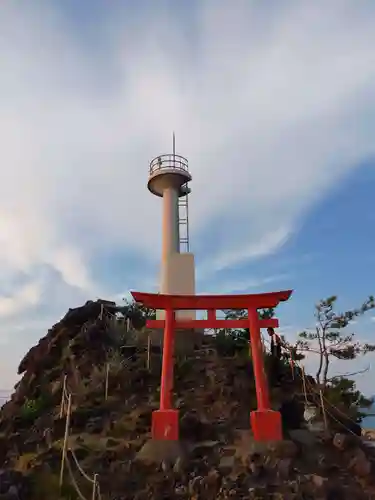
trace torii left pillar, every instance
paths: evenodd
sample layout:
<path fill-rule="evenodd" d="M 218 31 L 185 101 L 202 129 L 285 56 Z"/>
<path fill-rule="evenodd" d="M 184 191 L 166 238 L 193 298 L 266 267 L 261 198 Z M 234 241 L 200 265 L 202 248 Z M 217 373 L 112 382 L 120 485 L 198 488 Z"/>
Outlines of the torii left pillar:
<path fill-rule="evenodd" d="M 162 367 L 160 393 L 160 405 L 159 410 L 154 411 L 152 417 L 152 438 L 159 440 L 179 440 L 179 414 L 178 410 L 172 408 L 172 404 L 173 374 L 173 358 L 174 344 L 175 312 L 171 309 L 166 309 L 165 314 L 164 340 L 163 347 Z"/>
<path fill-rule="evenodd" d="M 248 316 L 250 335 L 250 342 L 256 391 L 258 408 L 250 413 L 250 421 L 253 434 L 256 441 L 278 441 L 283 438 L 282 427 L 282 421 L 280 412 L 271 410 L 270 405 L 269 390 L 268 381 L 265 372 L 264 360 L 259 317 L 257 309 L 248 308 Z"/>

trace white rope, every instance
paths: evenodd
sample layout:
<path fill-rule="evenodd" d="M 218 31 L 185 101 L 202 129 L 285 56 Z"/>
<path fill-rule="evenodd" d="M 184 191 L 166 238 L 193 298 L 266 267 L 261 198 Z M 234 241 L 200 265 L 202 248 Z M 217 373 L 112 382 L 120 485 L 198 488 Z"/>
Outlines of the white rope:
<path fill-rule="evenodd" d="M 350 429 L 342 422 L 332 414 L 332 412 L 327 408 L 327 404 L 334 411 L 345 418 L 348 421 L 356 425 L 358 424 L 356 422 L 339 408 L 330 401 L 326 397 L 321 390 L 317 391 L 310 381 L 308 379 L 305 372 L 304 367 L 299 364 L 295 359 L 294 362 L 295 366 L 299 368 L 298 374 L 302 380 L 304 391 L 305 400 L 307 401 L 307 394 L 318 396 L 317 397 L 321 407 L 323 419 L 324 419 L 325 429 L 328 425 L 327 419 L 327 415 L 333 420 L 350 433 L 358 438 L 361 438 Z M 293 349 L 286 344 L 282 342 L 282 347 L 287 350 L 291 350 Z M 267 339 L 266 342 L 270 344 L 270 343 Z"/>
<path fill-rule="evenodd" d="M 64 375 L 63 384 L 62 395 L 60 409 L 60 418 L 62 418 L 64 413 L 65 406 L 66 390 L 67 375 Z"/>
<path fill-rule="evenodd" d="M 359 436 L 350 429 L 342 422 L 336 418 L 328 408 L 324 405 L 324 401 L 329 404 L 332 409 L 344 416 L 347 420 L 352 422 L 356 424 L 356 422 L 334 405 L 323 395 L 322 391 L 317 392 L 308 379 L 306 379 L 307 385 L 309 385 L 312 394 L 318 395 L 323 406 L 322 410 L 332 419 L 351 434 L 360 439 L 362 438 Z"/>
<path fill-rule="evenodd" d="M 98 475 L 96 474 L 94 474 L 93 486 L 92 493 L 92 500 L 96 500 L 97 496 L 99 496 L 98 489 L 97 490 L 98 484 L 97 479 Z"/>
<path fill-rule="evenodd" d="M 98 499 L 98 500 L 102 500 L 102 498 L 100 490 L 100 485 L 98 481 L 96 487 L 96 492 Z"/>
<path fill-rule="evenodd" d="M 303 389 L 305 400 L 306 405 L 308 402 L 307 395 L 306 384 L 306 380 L 305 371 L 304 367 L 301 367 L 302 381 L 303 385 Z"/>
<path fill-rule="evenodd" d="M 86 480 L 92 484 L 95 484 L 97 481 L 96 476 L 97 478 L 97 474 L 94 474 L 94 478 L 93 479 L 89 477 L 85 471 L 81 467 L 75 454 L 71 448 L 69 448 L 69 450 L 76 465 L 78 469 L 81 474 Z"/>
<path fill-rule="evenodd" d="M 327 419 L 327 415 L 333 420 L 355 437 L 360 438 L 357 434 L 347 427 L 346 425 L 333 415 L 331 411 L 327 407 L 327 403 L 331 409 L 335 411 L 339 414 L 343 416 L 346 420 L 356 425 L 358 424 L 356 422 L 339 408 L 326 398 L 322 390 L 317 391 L 310 381 L 308 379 L 305 372 L 304 367 L 299 364 L 295 359 L 294 363 L 299 369 L 298 374 L 302 380 L 304 392 L 305 399 L 307 402 L 307 394 L 316 395 L 320 404 L 321 408 L 325 426 L 326 429 L 328 425 Z M 282 346 L 284 349 L 293 350 L 289 346 L 283 343 Z M 307 393 L 307 387 L 309 390 Z"/>
<path fill-rule="evenodd" d="M 70 418 L 71 410 L 71 395 L 69 395 L 68 408 L 66 418 L 65 430 L 64 434 L 63 447 L 60 472 L 60 477 L 59 482 L 60 488 L 62 487 L 63 479 L 64 469 L 66 454 L 67 443 L 69 435 Z"/>
<path fill-rule="evenodd" d="M 72 470 L 71 465 L 69 461 L 67 455 L 66 457 L 66 463 L 69 475 L 74 488 L 80 499 L 81 500 L 88 500 L 82 493 L 78 486 L 78 485 L 74 477 L 74 475 Z"/>
<path fill-rule="evenodd" d="M 86 479 L 92 486 L 92 493 L 91 500 L 101 499 L 100 489 L 98 479 L 98 474 L 94 474 L 93 478 L 90 478 L 80 465 L 78 460 L 74 452 L 71 447 L 68 447 L 69 432 L 71 412 L 72 402 L 72 394 L 68 392 L 67 385 L 67 378 L 65 374 L 64 379 L 60 412 L 60 417 L 67 407 L 66 414 L 66 422 L 60 472 L 60 489 L 63 483 L 64 468 L 66 464 L 71 481 L 80 499 L 81 500 L 87 500 L 79 489 L 73 474 L 67 453 L 68 449 L 79 472 L 85 480 Z M 67 405 L 66 404 L 66 399 L 68 400 Z"/>

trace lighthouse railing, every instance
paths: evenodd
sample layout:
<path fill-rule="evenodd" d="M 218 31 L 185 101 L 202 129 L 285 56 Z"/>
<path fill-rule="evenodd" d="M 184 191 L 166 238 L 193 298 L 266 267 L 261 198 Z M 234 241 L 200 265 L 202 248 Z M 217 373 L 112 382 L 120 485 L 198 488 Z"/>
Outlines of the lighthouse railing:
<path fill-rule="evenodd" d="M 161 170 L 172 169 L 183 171 L 188 173 L 188 161 L 185 157 L 175 154 L 163 154 L 153 159 L 150 164 L 149 170 L 149 174 L 151 175 L 156 172 Z"/>

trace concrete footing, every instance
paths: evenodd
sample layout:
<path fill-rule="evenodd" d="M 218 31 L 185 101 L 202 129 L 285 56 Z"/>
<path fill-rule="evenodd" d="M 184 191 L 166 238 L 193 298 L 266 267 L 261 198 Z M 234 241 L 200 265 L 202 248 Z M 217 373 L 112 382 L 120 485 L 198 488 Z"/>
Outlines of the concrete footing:
<path fill-rule="evenodd" d="M 258 410 L 251 412 L 250 417 L 251 428 L 255 439 L 257 441 L 263 442 L 264 441 L 281 441 L 283 438 L 282 425 L 282 421 L 280 412 L 271 410 Z"/>
<path fill-rule="evenodd" d="M 152 438 L 155 440 L 164 440 L 168 441 L 172 440 L 175 441 L 179 439 L 179 414 L 178 410 L 172 409 L 167 410 L 157 410 L 153 412 L 152 417 Z"/>
<path fill-rule="evenodd" d="M 168 465 L 173 467 L 177 461 L 182 461 L 186 459 L 188 453 L 186 448 L 181 441 L 173 440 L 173 441 L 151 439 L 145 443 L 136 456 L 136 460 L 146 464 L 160 464 L 164 462 Z"/>

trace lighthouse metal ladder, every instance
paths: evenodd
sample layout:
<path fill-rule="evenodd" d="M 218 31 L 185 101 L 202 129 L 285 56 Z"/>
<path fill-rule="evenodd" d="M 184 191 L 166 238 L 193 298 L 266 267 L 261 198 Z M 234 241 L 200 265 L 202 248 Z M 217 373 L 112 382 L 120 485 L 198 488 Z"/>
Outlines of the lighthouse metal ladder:
<path fill-rule="evenodd" d="M 180 252 L 189 252 L 189 214 L 188 197 L 190 190 L 187 183 L 181 186 L 181 192 L 186 194 L 178 198 L 179 224 L 179 238 Z"/>

